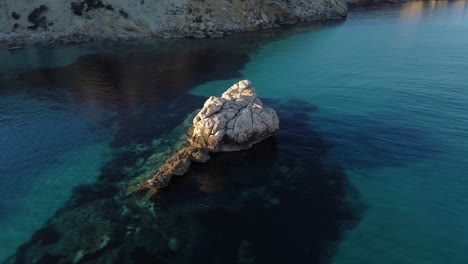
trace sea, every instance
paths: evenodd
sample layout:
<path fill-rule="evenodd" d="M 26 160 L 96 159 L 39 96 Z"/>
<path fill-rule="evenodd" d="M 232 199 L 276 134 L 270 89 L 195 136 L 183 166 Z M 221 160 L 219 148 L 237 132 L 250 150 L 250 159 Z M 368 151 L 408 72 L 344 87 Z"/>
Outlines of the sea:
<path fill-rule="evenodd" d="M 28 44 L 24 49 L 12 51 L 0 47 L 0 263 L 303 263 L 360 264 L 468 263 L 468 36 L 468 1 L 411 1 L 406 3 L 352 8 L 346 20 L 307 23 L 232 35 L 222 39 L 144 40 L 63 45 Z M 139 182 L 149 179 L 162 163 L 184 143 L 184 136 L 195 113 L 209 96 L 218 96 L 237 81 L 246 79 L 251 81 L 264 105 L 275 109 L 280 119 L 280 131 L 246 151 L 214 154 L 206 164 L 193 164 L 187 174 L 173 179 L 170 185 L 150 197 L 134 191 Z"/>

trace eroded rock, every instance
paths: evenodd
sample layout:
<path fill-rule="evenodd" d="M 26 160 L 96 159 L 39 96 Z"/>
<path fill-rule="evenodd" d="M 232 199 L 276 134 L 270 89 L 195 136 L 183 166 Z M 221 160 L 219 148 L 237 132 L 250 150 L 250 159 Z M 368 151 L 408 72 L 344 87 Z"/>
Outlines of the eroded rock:
<path fill-rule="evenodd" d="M 219 97 L 211 96 L 205 103 L 203 107 L 198 114 L 194 118 L 192 127 L 188 130 L 188 139 L 185 147 L 166 161 L 164 165 L 156 172 L 152 178 L 144 183 L 142 187 L 145 189 L 156 190 L 167 185 L 173 176 L 179 176 L 185 174 L 188 170 L 192 162 L 206 162 L 209 158 L 209 152 L 216 152 L 237 151 L 250 148 L 253 145 L 269 137 L 279 129 L 279 119 L 276 113 L 273 109 L 263 106 L 261 100 L 257 97 L 255 89 L 248 80 L 243 80 L 235 84 L 231 87 Z"/>
<path fill-rule="evenodd" d="M 225 151 L 235 151 L 249 148 L 254 144 L 270 136 L 279 129 L 279 121 L 278 117 L 273 109 L 263 106 L 261 100 L 257 98 L 255 89 L 248 80 L 244 80 L 237 83 L 230 88 L 220 97 L 210 97 L 205 103 L 203 108 L 194 119 L 192 128 L 189 131 L 189 142 L 191 146 L 205 148 L 212 152 Z"/>

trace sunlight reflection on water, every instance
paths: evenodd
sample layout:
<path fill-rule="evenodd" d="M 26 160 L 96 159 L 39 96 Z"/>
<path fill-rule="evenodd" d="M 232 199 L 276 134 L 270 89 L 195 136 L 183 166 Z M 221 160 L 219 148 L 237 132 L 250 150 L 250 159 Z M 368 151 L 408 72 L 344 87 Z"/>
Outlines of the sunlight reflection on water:
<path fill-rule="evenodd" d="M 448 1 L 441 0 L 443 1 L 411 1 L 402 5 L 400 13 L 400 20 L 418 21 L 424 16 L 432 17 L 434 14 L 436 12 L 450 16 L 452 18 L 463 18 L 466 13 L 466 0 L 459 0 L 451 2 L 450 6 Z"/>

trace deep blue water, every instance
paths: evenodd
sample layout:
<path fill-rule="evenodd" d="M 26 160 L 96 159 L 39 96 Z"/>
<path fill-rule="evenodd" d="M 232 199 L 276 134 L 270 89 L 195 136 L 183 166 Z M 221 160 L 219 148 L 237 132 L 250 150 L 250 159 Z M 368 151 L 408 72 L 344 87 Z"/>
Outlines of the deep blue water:
<path fill-rule="evenodd" d="M 317 23 L 239 35 L 220 40 L 172 40 L 104 43 L 51 47 L 37 45 L 12 53 L 0 49 L 0 260 L 10 257 L 8 262 L 30 263 L 33 258 L 38 263 L 96 262 L 180 263 L 468 263 L 468 195 L 466 191 L 468 164 L 468 19 L 465 1 L 416 1 L 400 5 L 353 10 L 345 22 Z M 218 95 L 239 79 L 251 79 L 264 103 L 277 110 L 282 127 L 275 136 L 247 151 L 214 155 L 207 164 L 195 164 L 187 175 L 176 179 L 150 201 L 125 192 L 136 182 L 149 176 L 179 144 L 187 126 L 185 119 L 211 95 Z"/>

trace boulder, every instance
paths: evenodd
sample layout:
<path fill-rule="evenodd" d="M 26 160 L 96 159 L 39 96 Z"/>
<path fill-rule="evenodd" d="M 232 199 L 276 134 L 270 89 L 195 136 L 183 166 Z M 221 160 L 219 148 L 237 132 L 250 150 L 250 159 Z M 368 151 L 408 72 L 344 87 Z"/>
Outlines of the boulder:
<path fill-rule="evenodd" d="M 191 23 L 190 26 L 190 28 L 194 31 L 198 30 L 199 28 L 199 24 L 197 23 Z"/>
<path fill-rule="evenodd" d="M 261 16 L 262 20 L 266 23 L 269 23 L 269 19 L 267 15 L 264 13 L 262 13 Z"/>
<path fill-rule="evenodd" d="M 237 151 L 249 148 L 256 143 L 271 136 L 275 132 L 279 129 L 279 119 L 276 113 L 273 109 L 263 106 L 261 100 L 257 97 L 255 89 L 248 80 L 243 80 L 235 84 L 219 97 L 211 96 L 205 103 L 203 107 L 194 118 L 193 123 L 188 132 L 188 138 L 185 147 L 180 150 L 173 156 L 168 159 L 162 167 L 154 174 L 152 178 L 142 184 L 141 189 L 148 190 L 152 193 L 167 185 L 173 176 L 181 176 L 187 172 L 192 162 L 197 162 L 201 163 L 206 162 L 209 158 L 209 152 L 216 152 Z"/>
<path fill-rule="evenodd" d="M 205 31 L 206 29 L 206 27 L 204 23 L 200 23 L 199 28 L 201 31 Z"/>
<path fill-rule="evenodd" d="M 206 33 L 200 30 L 199 30 L 197 32 L 196 30 L 193 34 L 193 37 L 196 38 L 205 38 L 207 37 Z"/>
<path fill-rule="evenodd" d="M 205 103 L 202 109 L 194 119 L 193 125 L 189 131 L 189 144 L 194 147 L 205 148 L 212 152 L 227 151 L 235 151 L 249 148 L 254 144 L 270 136 L 279 129 L 279 119 L 276 113 L 273 109 L 263 106 L 261 100 L 257 97 L 255 89 L 248 80 L 244 80 L 235 84 L 219 97 L 210 97 Z"/>
<path fill-rule="evenodd" d="M 215 25 L 213 25 L 215 24 L 211 22 L 207 22 L 206 25 L 207 30 L 210 31 L 208 30 L 213 30 Z"/>

